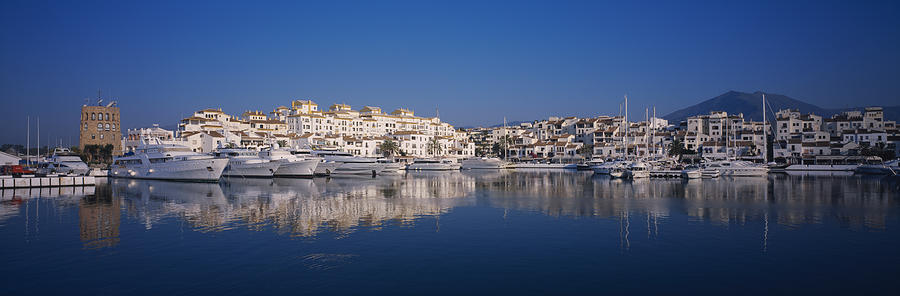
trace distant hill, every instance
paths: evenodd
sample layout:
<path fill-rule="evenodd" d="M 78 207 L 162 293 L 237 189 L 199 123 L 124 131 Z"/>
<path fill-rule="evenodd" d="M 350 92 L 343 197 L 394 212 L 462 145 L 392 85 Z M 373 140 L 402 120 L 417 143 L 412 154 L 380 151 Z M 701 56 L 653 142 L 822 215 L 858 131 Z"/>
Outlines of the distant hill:
<path fill-rule="evenodd" d="M 762 92 L 747 93 L 735 91 L 730 91 L 723 94 L 694 105 L 675 111 L 662 117 L 674 124 L 694 115 L 709 114 L 710 111 L 724 111 L 730 114 L 743 113 L 744 118 L 758 121 L 762 120 Z M 811 113 L 825 117 L 831 116 L 847 110 L 861 110 L 865 107 L 860 107 L 837 109 L 827 109 L 782 95 L 778 94 L 765 93 L 768 105 L 776 112 L 782 109 L 797 109 L 804 113 Z M 900 118 L 900 106 L 883 106 L 885 119 L 894 120 Z M 766 115 L 772 117 L 771 113 Z"/>

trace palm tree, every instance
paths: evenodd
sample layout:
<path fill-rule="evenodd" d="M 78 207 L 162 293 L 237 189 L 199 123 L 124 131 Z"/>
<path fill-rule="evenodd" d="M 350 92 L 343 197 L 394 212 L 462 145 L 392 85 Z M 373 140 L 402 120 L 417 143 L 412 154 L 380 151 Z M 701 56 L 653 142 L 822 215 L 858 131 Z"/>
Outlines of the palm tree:
<path fill-rule="evenodd" d="M 381 151 L 382 155 L 385 157 L 390 157 L 398 153 L 400 149 L 399 144 L 396 142 L 390 139 L 385 139 L 378 147 Z"/>
<path fill-rule="evenodd" d="M 111 162 L 112 158 L 112 152 L 114 148 L 114 146 L 110 144 L 108 144 L 103 146 L 99 148 L 100 158 L 102 163 L 107 163 Z"/>
<path fill-rule="evenodd" d="M 437 137 L 433 137 L 428 143 L 427 145 L 427 149 L 431 154 L 436 156 L 442 153 L 443 148 L 442 148 L 438 138 Z"/>
<path fill-rule="evenodd" d="M 684 152 L 685 148 L 682 142 L 681 141 L 676 139 L 669 146 L 669 150 L 668 152 L 669 156 L 680 156 L 685 153 Z"/>

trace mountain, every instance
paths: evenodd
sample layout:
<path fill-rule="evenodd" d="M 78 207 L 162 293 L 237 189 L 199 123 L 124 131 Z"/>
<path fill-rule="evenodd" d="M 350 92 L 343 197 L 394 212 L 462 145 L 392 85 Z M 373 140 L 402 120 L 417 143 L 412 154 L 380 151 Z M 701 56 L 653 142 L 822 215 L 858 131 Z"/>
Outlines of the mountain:
<path fill-rule="evenodd" d="M 758 121 L 762 120 L 762 92 L 747 93 L 735 91 L 730 91 L 723 94 L 695 105 L 675 111 L 662 117 L 675 124 L 691 116 L 707 114 L 711 111 L 724 111 L 730 114 L 743 113 L 744 118 Z M 774 112 L 783 109 L 798 109 L 803 113 L 811 113 L 825 117 L 829 117 L 842 111 L 855 110 L 861 110 L 865 107 L 844 108 L 834 109 L 824 108 L 782 95 L 765 93 L 767 102 Z M 900 115 L 900 106 L 885 106 L 884 111 L 885 119 L 896 120 Z M 772 112 L 766 115 L 772 120 Z"/>

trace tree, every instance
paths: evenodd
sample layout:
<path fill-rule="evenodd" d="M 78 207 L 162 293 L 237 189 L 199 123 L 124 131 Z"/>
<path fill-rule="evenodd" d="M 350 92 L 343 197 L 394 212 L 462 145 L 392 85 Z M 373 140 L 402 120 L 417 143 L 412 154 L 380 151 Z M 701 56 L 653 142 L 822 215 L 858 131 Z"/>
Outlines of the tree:
<path fill-rule="evenodd" d="M 287 147 L 288 145 L 287 141 L 285 140 L 278 140 L 277 143 L 279 147 Z"/>
<path fill-rule="evenodd" d="M 427 144 L 427 149 L 432 155 L 436 156 L 442 153 L 443 149 L 438 138 L 436 137 L 432 137 L 432 138 Z"/>
<path fill-rule="evenodd" d="M 885 143 L 876 143 L 875 146 L 870 146 L 866 145 L 861 148 L 860 154 L 864 156 L 877 156 L 884 160 L 891 160 L 896 158 L 896 154 L 893 149 L 889 149 Z"/>
<path fill-rule="evenodd" d="M 495 155 L 500 156 L 502 156 L 501 151 L 502 153 L 502 149 L 500 143 L 494 143 L 491 148 L 491 152 Z"/>
<path fill-rule="evenodd" d="M 100 158 L 102 163 L 111 163 L 112 157 L 112 152 L 114 148 L 114 146 L 110 144 L 106 144 L 108 145 L 101 146 L 99 149 Z"/>
<path fill-rule="evenodd" d="M 685 148 L 683 144 L 680 140 L 676 139 L 669 145 L 668 154 L 670 156 L 678 156 L 680 157 L 684 152 Z"/>
<path fill-rule="evenodd" d="M 578 148 L 578 153 L 585 158 L 591 158 L 593 154 L 593 145 L 583 145 L 582 147 Z"/>
<path fill-rule="evenodd" d="M 381 152 L 384 157 L 390 157 L 396 154 L 399 154 L 400 150 L 399 144 L 396 142 L 390 139 L 385 139 L 379 146 L 379 148 Z"/>

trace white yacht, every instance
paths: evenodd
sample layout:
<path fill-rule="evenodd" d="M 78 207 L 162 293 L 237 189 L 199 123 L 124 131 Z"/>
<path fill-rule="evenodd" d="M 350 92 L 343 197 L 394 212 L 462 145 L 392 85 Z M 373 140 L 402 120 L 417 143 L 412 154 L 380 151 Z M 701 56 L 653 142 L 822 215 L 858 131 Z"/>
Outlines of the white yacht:
<path fill-rule="evenodd" d="M 768 167 L 750 162 L 737 160 L 723 160 L 719 161 L 715 161 L 707 163 L 704 171 L 713 170 L 718 171 L 721 176 L 744 177 L 758 177 L 767 176 L 768 172 Z"/>
<path fill-rule="evenodd" d="M 246 149 L 221 149 L 214 153 L 216 157 L 230 159 L 223 173 L 224 176 L 249 177 L 272 177 L 279 167 L 281 163 L 277 161 L 273 161 L 260 157 L 258 151 Z"/>
<path fill-rule="evenodd" d="M 604 163 L 604 159 L 597 157 L 595 157 L 583 163 L 577 165 L 577 169 L 580 170 L 593 170 L 593 168 L 599 166 Z"/>
<path fill-rule="evenodd" d="M 278 177 L 312 177 L 315 175 L 315 171 L 320 161 L 315 159 L 308 159 L 296 156 L 287 150 L 281 149 L 267 149 L 259 152 L 260 157 L 269 161 L 278 163 L 279 165 L 273 176 Z"/>
<path fill-rule="evenodd" d="M 340 165 L 331 172 L 332 175 L 374 175 L 380 173 L 386 166 L 386 164 L 380 163 L 375 159 L 355 156 L 347 152 L 332 150 L 312 150 L 312 155 L 321 157 L 326 161 L 338 163 Z"/>
<path fill-rule="evenodd" d="M 609 175 L 611 171 L 615 169 L 622 168 L 627 164 L 622 161 L 611 161 L 605 162 L 600 164 L 591 166 L 592 171 L 596 174 L 605 175 Z"/>
<path fill-rule="evenodd" d="M 110 170 L 110 176 L 118 178 L 155 179 L 166 180 L 197 181 L 215 182 L 220 178 L 229 160 L 193 152 L 190 148 L 175 144 L 161 144 L 157 141 L 153 144 L 142 144 L 135 150 L 134 154 L 115 158 Z"/>
<path fill-rule="evenodd" d="M 314 174 L 316 176 L 328 176 L 339 167 L 341 163 L 326 160 L 322 157 L 313 155 L 311 150 L 307 149 L 297 149 L 291 150 L 291 154 L 292 154 L 296 157 L 306 159 L 312 159 L 318 161 L 318 163 L 315 169 Z"/>
<path fill-rule="evenodd" d="M 469 158 L 462 160 L 461 165 L 461 169 L 501 169 L 505 167 L 505 162 L 498 158 L 481 157 L 479 158 Z"/>
<path fill-rule="evenodd" d="M 452 161 L 448 160 L 430 159 L 415 159 L 413 163 L 407 166 L 407 170 L 439 170 L 437 171 L 446 170 L 452 170 L 457 169 Z"/>
<path fill-rule="evenodd" d="M 384 169 L 383 167 L 382 173 L 398 173 L 400 170 L 405 169 L 404 165 L 392 159 L 384 158 L 376 160 L 379 163 L 384 164 Z"/>
<path fill-rule="evenodd" d="M 650 175 L 650 166 L 644 162 L 638 161 L 632 163 L 625 171 L 623 176 L 629 179 L 633 179 L 648 178 Z"/>
<path fill-rule="evenodd" d="M 895 175 L 900 174 L 900 160 L 895 159 L 890 161 L 885 162 L 876 164 L 867 164 L 859 166 L 855 171 L 856 173 L 861 174 L 876 174 L 880 175 L 884 174 L 889 175 Z"/>
<path fill-rule="evenodd" d="M 623 165 L 618 167 L 613 167 L 609 169 L 608 168 L 607 174 L 612 178 L 621 178 L 626 177 L 625 172 L 626 174 L 626 169 Z"/>
<path fill-rule="evenodd" d="M 442 159 L 441 162 L 446 164 L 450 165 L 453 170 L 460 170 L 461 168 L 461 163 L 459 163 L 456 159 L 450 158 L 444 158 L 446 159 Z"/>
<path fill-rule="evenodd" d="M 572 163 L 557 163 L 535 162 L 523 162 L 512 165 L 513 168 L 520 169 L 577 169 L 578 164 Z"/>
<path fill-rule="evenodd" d="M 702 172 L 703 172 L 699 167 L 695 166 L 690 166 L 686 167 L 681 170 L 681 174 L 682 178 L 687 179 L 698 179 L 702 177 Z"/>
<path fill-rule="evenodd" d="M 48 174 L 55 173 L 86 175 L 90 169 L 81 159 L 78 155 L 66 148 L 56 148 L 52 156 L 48 159 L 47 163 L 42 165 L 41 171 Z"/>

